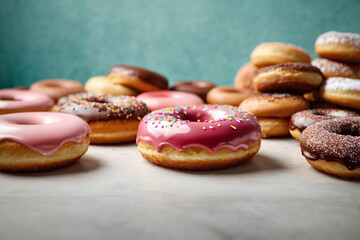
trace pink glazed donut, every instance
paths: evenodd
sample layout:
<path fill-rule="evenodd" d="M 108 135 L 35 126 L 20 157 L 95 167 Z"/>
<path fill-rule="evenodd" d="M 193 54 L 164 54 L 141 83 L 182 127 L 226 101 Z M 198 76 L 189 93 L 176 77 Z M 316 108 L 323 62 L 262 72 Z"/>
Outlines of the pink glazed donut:
<path fill-rule="evenodd" d="M 251 159 L 259 150 L 261 142 L 261 132 L 260 127 L 255 117 L 249 113 L 238 108 L 226 105 L 200 105 L 198 106 L 187 106 L 163 109 L 150 113 L 140 121 L 137 138 L 137 142 L 139 150 L 143 157 L 149 161 L 158 165 L 180 169 L 195 170 L 204 170 L 217 169 L 229 167 Z"/>
<path fill-rule="evenodd" d="M 19 112 L 45 111 L 50 111 L 54 103 L 51 97 L 41 93 L 33 92 L 27 90 L 9 89 L 0 90 L 0 114 L 3 114 Z"/>
<path fill-rule="evenodd" d="M 203 100 L 198 96 L 192 93 L 185 92 L 179 91 L 163 90 L 160 90 L 156 91 L 152 91 L 143 93 L 137 96 L 137 100 L 138 99 L 146 103 L 150 110 L 152 111 L 168 107 L 182 106 L 191 105 L 199 105 L 204 104 Z"/>
<path fill-rule="evenodd" d="M 89 144 L 90 127 L 86 122 L 78 117 L 69 114 L 49 112 L 38 112 L 36 113 L 28 112 L 26 113 L 13 113 L 0 116 L 0 170 L 5 171 L 39 171 L 55 169 L 61 167 L 66 166 L 76 161 L 87 151 Z"/>

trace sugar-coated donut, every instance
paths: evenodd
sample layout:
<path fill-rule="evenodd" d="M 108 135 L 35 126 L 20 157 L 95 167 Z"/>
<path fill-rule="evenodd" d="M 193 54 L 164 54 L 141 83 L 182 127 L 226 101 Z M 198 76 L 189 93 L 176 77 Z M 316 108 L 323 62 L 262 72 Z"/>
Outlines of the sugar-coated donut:
<path fill-rule="evenodd" d="M 2 89 L 0 92 L 0 114 L 5 114 L 19 112 L 45 111 L 50 111 L 54 103 L 53 99 L 47 95 L 40 93 L 30 91 L 26 90 L 10 89 Z"/>
<path fill-rule="evenodd" d="M 261 133 L 264 138 L 270 137 L 274 137 L 285 136 L 289 135 L 289 118 L 295 113 L 309 108 L 309 104 L 303 97 L 291 94 L 284 94 L 264 94 L 256 96 L 246 99 L 241 103 L 239 107 L 255 115 L 258 119 L 259 123 L 261 127 Z"/>
<path fill-rule="evenodd" d="M 346 33 L 331 31 L 320 35 L 317 39 L 315 43 L 315 51 L 318 56 L 334 60 L 347 62 L 351 63 L 360 64 L 360 34 L 352 33 Z"/>
<path fill-rule="evenodd" d="M 290 62 L 299 62 L 310 63 L 311 59 L 310 55 L 303 49 L 299 47 L 289 44 L 267 42 L 269 43 L 263 43 L 259 45 L 252 51 L 251 56 L 251 62 L 256 66 L 260 68 L 266 66 Z"/>
<path fill-rule="evenodd" d="M 137 96 L 137 99 L 145 103 L 151 111 L 157 110 L 162 108 L 179 106 L 194 105 L 200 105 L 204 103 L 202 99 L 199 96 L 189 92 L 176 91 L 170 90 L 160 90 L 156 91 L 151 91 L 142 93 Z"/>
<path fill-rule="evenodd" d="M 253 81 L 255 74 L 258 69 L 255 65 L 251 63 L 248 63 L 243 66 L 240 69 L 237 73 L 235 77 L 234 83 L 234 87 L 240 90 L 247 90 L 254 91 L 254 86 Z"/>
<path fill-rule="evenodd" d="M 240 163 L 251 159 L 259 151 L 261 140 L 260 127 L 254 117 L 248 113 L 235 107 L 228 106 L 208 105 L 200 105 L 202 106 L 180 107 L 163 109 L 151 113 L 144 118 L 140 123 L 137 138 L 137 142 L 139 150 L 143 157 L 151 162 L 162 166 L 181 169 L 196 170 L 204 170 L 224 168 L 236 165 Z"/>
<path fill-rule="evenodd" d="M 76 161 L 87 151 L 89 144 L 90 127 L 86 122 L 79 118 L 68 114 L 47 112 L 35 112 L 33 113 L 17 113 L 2 115 L 0 117 L 0 170 L 5 171 L 37 171 L 50 170 L 66 166 Z"/>
<path fill-rule="evenodd" d="M 45 80 L 37 81 L 30 86 L 29 90 L 46 94 L 54 99 L 54 101 L 57 101 L 60 97 L 75 93 L 82 92 L 84 91 L 84 86 L 80 83 L 72 80 L 62 79 L 47 79 Z"/>
<path fill-rule="evenodd" d="M 208 103 L 211 104 L 228 105 L 237 106 L 245 99 L 255 94 L 250 91 L 246 90 L 240 90 L 236 88 L 228 86 L 219 86 L 210 90 L 206 98 Z"/>
<path fill-rule="evenodd" d="M 325 101 L 333 104 L 345 107 L 356 109 L 360 109 L 360 79 L 343 78 L 337 77 L 332 77 L 334 78 L 329 78 L 325 80 L 321 88 L 319 93 L 321 98 Z"/>
<path fill-rule="evenodd" d="M 87 80 L 85 86 L 85 90 L 88 92 L 99 95 L 108 95 L 106 94 L 115 95 L 126 95 L 133 96 L 137 95 L 137 91 L 131 88 L 124 86 L 120 84 L 114 84 L 110 82 L 107 76 L 95 76 Z"/>
<path fill-rule="evenodd" d="M 132 66 L 120 65 L 114 65 L 110 70 L 108 76 L 110 81 L 114 84 L 120 84 L 134 89 L 140 92 L 159 90 L 168 88 L 168 80 L 163 76 L 159 74 L 149 70 L 137 67 Z"/>
<path fill-rule="evenodd" d="M 353 118 L 348 118 L 327 120 L 315 123 L 304 130 L 301 136 L 300 141 L 301 150 L 303 155 L 310 165 L 321 171 L 341 177 L 346 178 L 360 178 L 360 117 L 355 117 Z"/>
<path fill-rule="evenodd" d="M 323 80 L 323 76 L 321 72 L 318 68 L 307 63 L 286 63 L 282 64 L 274 65 L 259 69 L 256 73 L 254 80 L 254 85 L 256 90 L 260 92 L 290 92 L 303 93 L 311 91 L 318 88 L 321 84 Z"/>
<path fill-rule="evenodd" d="M 289 129 L 290 133 L 295 139 L 300 140 L 301 134 L 307 127 L 316 122 L 332 119 L 344 118 L 355 117 L 360 115 L 355 112 L 346 110 L 330 108 L 320 108 L 316 109 L 310 109 L 301 111 L 296 113 L 291 116 L 289 124 Z"/>
<path fill-rule="evenodd" d="M 311 62 L 311 63 L 314 67 L 315 66 L 320 69 L 323 74 L 325 78 L 335 77 L 356 78 L 360 78 L 360 66 L 354 65 L 350 65 L 326 59 L 316 59 Z"/>
<path fill-rule="evenodd" d="M 92 131 L 90 137 L 90 142 L 93 144 L 103 144 L 129 142 L 135 140 L 137 131 L 137 128 L 140 121 L 149 111 L 148 107 L 142 102 L 131 96 L 92 95 L 87 95 L 89 96 L 75 98 L 71 101 L 61 106 L 60 112 L 72 114 L 82 118 L 89 123 Z"/>
<path fill-rule="evenodd" d="M 208 81 L 200 80 L 195 80 L 193 81 L 179 81 L 174 84 L 171 88 L 171 90 L 181 91 L 185 92 L 189 92 L 197 95 L 202 98 L 205 103 L 206 99 L 206 96 L 209 91 L 217 85 L 213 83 Z"/>

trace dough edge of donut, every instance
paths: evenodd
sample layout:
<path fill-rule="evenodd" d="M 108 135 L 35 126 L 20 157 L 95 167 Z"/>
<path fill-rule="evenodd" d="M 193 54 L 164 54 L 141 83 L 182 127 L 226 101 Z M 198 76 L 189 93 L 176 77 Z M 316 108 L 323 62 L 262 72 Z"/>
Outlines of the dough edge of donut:
<path fill-rule="evenodd" d="M 360 178 L 360 168 L 357 168 L 353 170 L 349 170 L 343 165 L 337 162 L 333 161 L 327 161 L 323 159 L 313 160 L 311 160 L 305 157 L 305 158 L 310 165 L 316 169 L 323 172 L 343 178 Z"/>
<path fill-rule="evenodd" d="M 261 145 L 261 140 L 252 143 L 250 143 L 248 150 L 244 150 L 240 149 L 234 152 L 224 148 L 218 150 L 214 155 L 206 150 L 196 147 L 188 148 L 183 152 L 179 152 L 170 146 L 164 146 L 161 152 L 157 152 L 152 144 L 141 142 L 138 143 L 138 148 L 142 156 L 150 162 L 160 166 L 178 169 L 189 170 L 213 170 L 226 168 L 234 166 L 252 159 L 259 150 Z"/>
<path fill-rule="evenodd" d="M 87 152 L 89 146 L 90 140 L 88 135 L 79 143 L 67 142 L 56 152 L 50 156 L 45 156 L 38 152 L 20 143 L 11 140 L 7 140 L 0 142 L 0 171 L 15 172 L 32 172 L 53 170 L 64 167 L 76 162 L 78 160 Z"/>

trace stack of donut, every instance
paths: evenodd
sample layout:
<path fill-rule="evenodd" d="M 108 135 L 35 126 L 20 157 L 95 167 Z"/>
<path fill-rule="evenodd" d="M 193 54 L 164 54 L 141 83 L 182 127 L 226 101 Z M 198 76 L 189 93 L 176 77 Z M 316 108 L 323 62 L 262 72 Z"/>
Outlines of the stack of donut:
<path fill-rule="evenodd" d="M 350 33 L 344 33 L 332 31 L 320 35 L 315 42 L 315 52 L 322 59 L 317 59 L 312 62 L 313 65 L 319 67 L 323 73 L 326 79 L 322 85 L 319 92 L 319 97 L 325 102 L 342 107 L 360 110 L 360 34 Z"/>
<path fill-rule="evenodd" d="M 235 78 L 235 87 L 243 90 L 253 91 L 259 94 L 245 99 L 240 105 L 241 108 L 250 112 L 257 116 L 262 129 L 261 132 L 263 138 L 285 136 L 289 135 L 289 118 L 296 112 L 310 108 L 309 104 L 302 96 L 302 94 L 318 88 L 323 81 L 323 77 L 321 71 L 310 64 L 311 58 L 309 54 L 304 50 L 296 46 L 282 43 L 262 43 L 255 48 L 251 54 L 251 62 L 244 65 L 238 72 Z"/>

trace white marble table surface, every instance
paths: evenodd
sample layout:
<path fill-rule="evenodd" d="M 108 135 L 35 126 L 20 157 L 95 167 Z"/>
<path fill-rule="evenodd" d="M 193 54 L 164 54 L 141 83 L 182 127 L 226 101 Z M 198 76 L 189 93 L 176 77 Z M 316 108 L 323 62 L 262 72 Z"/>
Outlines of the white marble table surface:
<path fill-rule="evenodd" d="M 263 140 L 261 150 L 251 161 L 229 169 L 205 172 L 179 171 L 156 166 L 143 159 L 134 144 L 103 146 L 90 146 L 89 150 L 78 163 L 66 168 L 49 172 L 33 174 L 14 174 L 0 173 L 0 239 L 54 240 L 61 239 L 167 239 L 293 239 L 360 239 L 360 181 L 352 181 L 344 180 L 321 173 L 313 169 L 303 158 L 297 141 L 291 138 Z"/>

